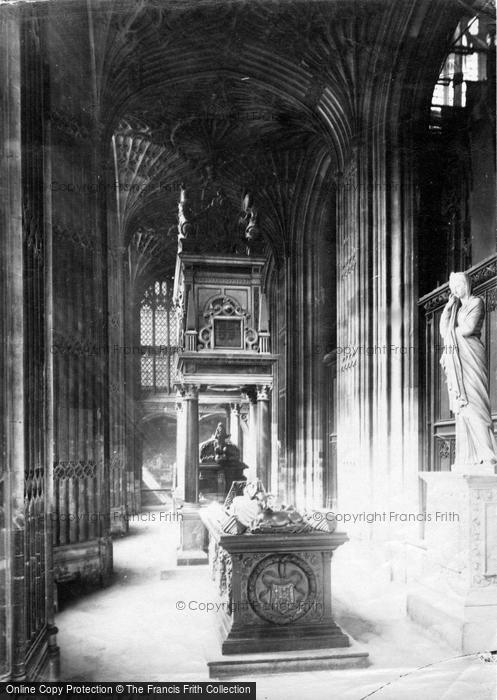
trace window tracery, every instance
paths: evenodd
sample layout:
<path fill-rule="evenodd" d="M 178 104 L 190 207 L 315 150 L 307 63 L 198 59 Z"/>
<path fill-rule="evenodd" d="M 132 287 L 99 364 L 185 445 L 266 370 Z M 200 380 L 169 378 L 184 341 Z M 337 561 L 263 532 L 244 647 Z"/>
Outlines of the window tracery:
<path fill-rule="evenodd" d="M 172 300 L 172 290 L 166 281 L 157 280 L 144 291 L 140 306 L 141 379 L 142 389 L 164 392 L 170 392 L 176 380 L 176 360 L 179 343 L 179 322 L 177 310 Z"/>

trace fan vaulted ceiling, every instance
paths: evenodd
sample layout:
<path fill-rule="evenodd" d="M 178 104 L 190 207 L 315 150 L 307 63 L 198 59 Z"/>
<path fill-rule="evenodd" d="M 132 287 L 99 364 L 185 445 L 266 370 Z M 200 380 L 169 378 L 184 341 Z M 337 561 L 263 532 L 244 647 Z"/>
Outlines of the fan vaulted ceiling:
<path fill-rule="evenodd" d="M 277 263 L 283 259 L 302 225 L 313 192 L 321 188 L 321 206 L 327 206 L 333 186 L 333 175 L 344 167 L 351 144 L 360 138 L 374 89 L 375 99 L 386 99 L 396 67 L 400 46 L 409 46 L 405 33 L 416 32 L 414 1 L 410 12 L 396 12 L 396 3 L 371 0 L 356 2 L 349 0 L 238 0 L 218 2 L 161 2 L 152 0 L 98 2 L 95 6 L 95 39 L 100 117 L 104 138 L 114 137 L 120 182 L 126 183 L 121 206 L 126 241 L 142 226 L 161 231 L 170 253 L 168 265 L 172 267 L 179 186 L 184 181 L 198 200 L 221 188 L 236 213 L 244 192 L 250 191 L 256 203 L 267 244 Z M 433 12 L 434 23 L 440 9 L 436 3 L 422 12 Z"/>

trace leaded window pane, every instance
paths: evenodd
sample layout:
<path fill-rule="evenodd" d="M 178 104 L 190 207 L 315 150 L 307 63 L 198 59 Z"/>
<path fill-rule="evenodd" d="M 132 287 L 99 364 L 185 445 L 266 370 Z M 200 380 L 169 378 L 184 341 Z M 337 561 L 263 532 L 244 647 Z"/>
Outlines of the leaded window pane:
<path fill-rule="evenodd" d="M 141 337 L 141 345 L 148 346 L 153 345 L 153 312 L 151 307 L 147 305 L 142 305 L 140 315 Z"/>
<path fill-rule="evenodd" d="M 145 387 L 153 387 L 153 358 L 150 356 L 141 356 L 141 385 Z"/>
<path fill-rule="evenodd" d="M 142 387 L 159 391 L 171 391 L 174 382 L 178 379 L 176 369 L 177 350 L 179 343 L 180 324 L 177 309 L 172 306 L 170 291 L 167 282 L 161 281 L 155 281 L 144 293 L 141 304 L 140 313 L 140 333 L 142 349 L 145 353 L 141 360 L 141 383 Z"/>

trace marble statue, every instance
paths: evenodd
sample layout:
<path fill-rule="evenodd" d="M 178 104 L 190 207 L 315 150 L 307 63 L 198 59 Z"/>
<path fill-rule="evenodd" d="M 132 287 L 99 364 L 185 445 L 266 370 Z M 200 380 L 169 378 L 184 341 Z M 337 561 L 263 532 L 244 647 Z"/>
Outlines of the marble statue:
<path fill-rule="evenodd" d="M 456 455 L 453 470 L 469 474 L 494 474 L 497 463 L 497 446 L 491 418 L 485 350 L 480 339 L 480 335 L 485 313 L 483 299 L 471 294 L 471 285 L 469 277 L 463 273 L 451 273 L 449 281 L 451 295 L 443 311 L 440 322 L 440 333 L 444 340 L 444 346 L 441 363 L 446 375 L 450 406 L 456 421 Z"/>

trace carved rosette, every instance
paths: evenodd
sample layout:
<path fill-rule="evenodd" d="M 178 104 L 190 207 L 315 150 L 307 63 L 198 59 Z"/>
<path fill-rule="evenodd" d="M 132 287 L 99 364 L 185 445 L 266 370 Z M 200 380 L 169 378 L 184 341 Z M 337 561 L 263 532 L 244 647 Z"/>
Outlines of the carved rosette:
<path fill-rule="evenodd" d="M 317 584 L 316 576 L 311 566 L 301 557 L 295 554 L 271 554 L 260 561 L 253 569 L 248 579 L 247 586 L 247 596 L 250 606 L 255 614 L 262 619 L 268 622 L 280 625 L 292 623 L 306 615 L 316 607 Z"/>

